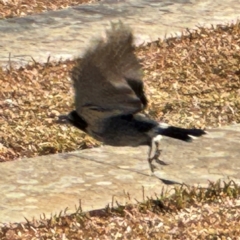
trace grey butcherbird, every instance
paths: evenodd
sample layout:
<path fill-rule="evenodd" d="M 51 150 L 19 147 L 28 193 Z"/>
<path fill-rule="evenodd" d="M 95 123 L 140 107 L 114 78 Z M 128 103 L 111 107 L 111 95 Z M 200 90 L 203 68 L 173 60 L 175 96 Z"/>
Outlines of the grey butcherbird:
<path fill-rule="evenodd" d="M 185 141 L 191 141 L 192 137 L 199 137 L 206 133 L 200 129 L 188 129 L 180 128 L 157 122 L 144 115 L 139 113 L 146 107 L 147 103 L 143 88 L 141 64 L 134 53 L 133 40 L 133 34 L 129 27 L 120 22 L 116 24 L 112 24 L 112 29 L 106 32 L 106 39 L 98 39 L 93 46 L 88 49 L 82 59 L 78 59 L 77 63 L 72 72 L 72 76 L 75 92 L 75 109 L 66 116 L 59 119 L 65 119 L 74 126 L 85 132 L 100 141 L 108 145 L 117 146 L 129 146 L 136 147 L 142 145 L 148 145 L 150 148 L 148 159 L 149 165 L 152 173 L 154 170 L 152 163 L 154 159 L 158 159 L 160 153 L 158 141 L 161 135 Z M 156 150 L 153 157 L 151 157 L 153 144 L 156 144 Z"/>

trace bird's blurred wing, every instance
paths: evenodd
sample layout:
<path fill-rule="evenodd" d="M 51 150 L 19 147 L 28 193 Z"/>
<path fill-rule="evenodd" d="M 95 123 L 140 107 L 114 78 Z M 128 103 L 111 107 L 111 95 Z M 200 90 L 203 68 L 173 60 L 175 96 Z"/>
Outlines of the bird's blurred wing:
<path fill-rule="evenodd" d="M 89 118 L 89 114 L 87 108 L 90 112 L 95 111 L 105 112 L 109 114 L 131 114 L 141 111 L 146 106 L 147 102 L 143 89 L 142 75 L 141 66 L 137 58 L 134 53 L 133 42 L 133 37 L 130 29 L 121 23 L 116 24 L 118 25 L 112 25 L 112 29 L 107 32 L 107 40 L 98 40 L 93 47 L 87 50 L 82 60 L 78 59 L 76 66 L 73 68 L 72 77 L 74 83 L 75 93 L 75 102 L 77 113 L 85 118 Z M 88 116 L 84 116 L 86 113 Z"/>

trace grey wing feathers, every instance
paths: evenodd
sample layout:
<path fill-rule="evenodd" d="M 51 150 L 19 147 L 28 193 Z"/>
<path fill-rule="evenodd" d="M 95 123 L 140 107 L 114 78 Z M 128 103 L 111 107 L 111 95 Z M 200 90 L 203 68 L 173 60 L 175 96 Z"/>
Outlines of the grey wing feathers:
<path fill-rule="evenodd" d="M 146 106 L 147 102 L 143 90 L 142 75 L 141 66 L 137 58 L 134 53 L 133 40 L 133 36 L 131 30 L 126 26 L 120 22 L 116 24 L 112 24 L 112 29 L 106 32 L 106 40 L 101 39 L 96 42 L 94 46 L 88 49 L 82 60 L 78 60 L 77 65 L 73 68 L 72 77 L 74 83 L 75 93 L 75 103 L 77 112 L 85 118 L 84 114 L 85 114 L 88 108 L 92 110 L 98 110 L 102 112 L 109 112 L 109 114 L 131 114 L 141 111 Z"/>

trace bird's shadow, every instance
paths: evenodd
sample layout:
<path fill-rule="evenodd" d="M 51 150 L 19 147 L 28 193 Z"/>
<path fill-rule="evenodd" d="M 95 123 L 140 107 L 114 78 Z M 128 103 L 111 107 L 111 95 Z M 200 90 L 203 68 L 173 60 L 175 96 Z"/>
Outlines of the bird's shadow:
<path fill-rule="evenodd" d="M 166 179 L 160 178 L 156 176 L 156 178 L 163 182 L 164 184 L 169 185 L 174 185 L 179 184 L 177 185 L 182 185 L 182 183 L 175 181 Z"/>
<path fill-rule="evenodd" d="M 177 185 L 182 185 L 182 183 L 178 182 L 173 180 L 165 179 L 159 177 L 154 174 L 155 175 L 150 175 L 143 172 L 137 171 L 139 170 L 132 169 L 120 168 L 114 165 L 115 164 L 108 163 L 101 161 L 99 161 L 93 158 L 88 156 L 84 156 L 83 154 L 77 155 L 73 153 L 67 155 L 73 155 L 74 156 L 78 158 L 81 157 L 83 159 L 88 160 L 99 163 L 106 165 L 108 165 L 112 166 L 116 168 L 116 167 L 122 170 L 130 172 L 134 172 L 138 174 L 139 174 L 150 177 L 149 176 L 156 178 L 166 185 L 174 185 L 179 184 Z M 157 164 L 158 163 L 161 165 L 168 165 L 171 163 L 167 163 L 161 160 L 157 160 Z"/>

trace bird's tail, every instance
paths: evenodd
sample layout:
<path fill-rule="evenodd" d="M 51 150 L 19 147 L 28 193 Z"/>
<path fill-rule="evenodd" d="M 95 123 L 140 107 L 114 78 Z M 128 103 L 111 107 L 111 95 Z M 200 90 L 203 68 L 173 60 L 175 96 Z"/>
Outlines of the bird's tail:
<path fill-rule="evenodd" d="M 160 125 L 158 128 L 158 134 L 172 138 L 174 138 L 180 140 L 189 142 L 193 140 L 194 138 L 199 137 L 207 133 L 204 130 L 200 129 L 188 129 L 171 126 L 163 125 L 162 127 L 160 123 Z"/>

